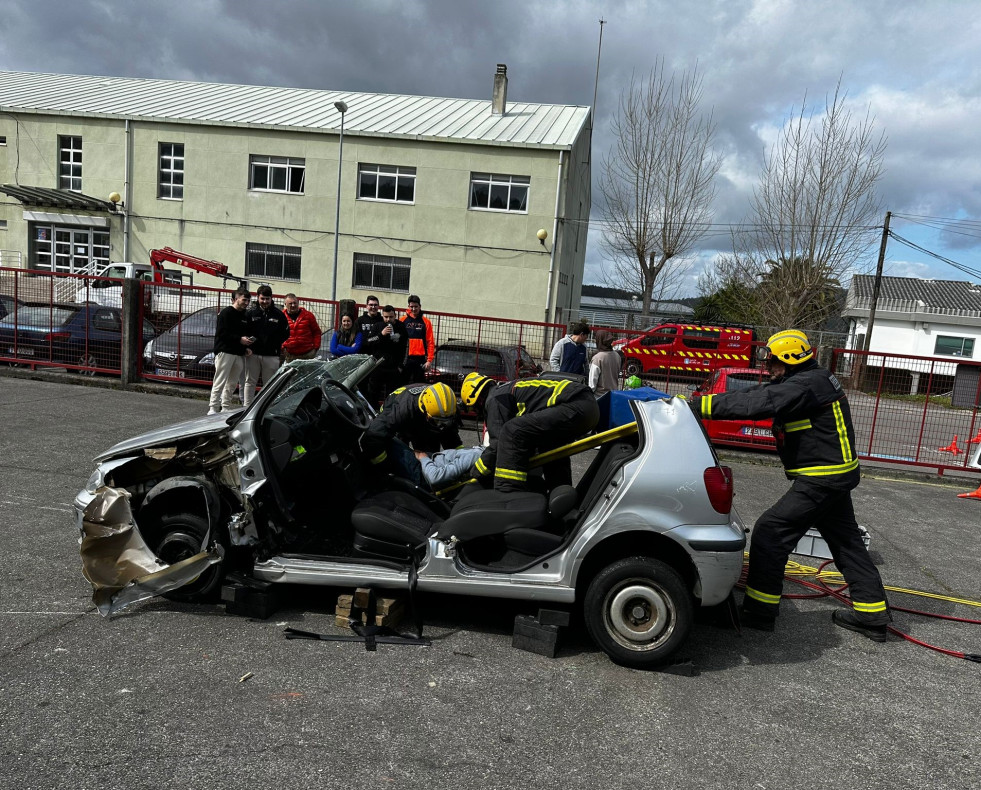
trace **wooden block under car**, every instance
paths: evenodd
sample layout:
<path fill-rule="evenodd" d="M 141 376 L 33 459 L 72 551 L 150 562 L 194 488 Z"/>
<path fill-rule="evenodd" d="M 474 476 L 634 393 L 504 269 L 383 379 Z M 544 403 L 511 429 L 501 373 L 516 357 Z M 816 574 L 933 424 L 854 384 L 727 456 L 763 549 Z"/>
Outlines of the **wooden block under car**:
<path fill-rule="evenodd" d="M 258 619 L 266 619 L 278 610 L 278 597 L 275 586 L 271 583 L 238 576 L 230 576 L 221 587 L 221 599 L 225 604 L 226 613 Z"/>

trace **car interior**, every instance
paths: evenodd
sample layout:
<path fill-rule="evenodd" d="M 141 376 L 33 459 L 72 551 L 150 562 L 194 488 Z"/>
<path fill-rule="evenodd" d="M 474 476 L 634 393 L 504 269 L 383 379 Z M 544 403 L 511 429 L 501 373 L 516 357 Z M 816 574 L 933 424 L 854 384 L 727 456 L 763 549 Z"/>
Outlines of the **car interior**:
<path fill-rule="evenodd" d="M 260 418 L 260 448 L 271 485 L 262 508 L 270 531 L 283 536 L 280 554 L 409 566 L 420 561 L 430 536 L 453 542 L 461 560 L 470 567 L 493 572 L 515 572 L 561 550 L 574 536 L 579 526 L 618 469 L 638 451 L 638 434 L 600 439 L 586 450 L 594 454 L 586 472 L 574 485 L 559 485 L 549 490 L 541 473 L 531 475 L 527 492 L 502 493 L 473 482 L 438 495 L 394 475 L 378 476 L 362 459 L 358 441 L 373 413 L 363 398 L 343 384 L 326 377 L 318 383 L 300 383 L 273 402 Z"/>

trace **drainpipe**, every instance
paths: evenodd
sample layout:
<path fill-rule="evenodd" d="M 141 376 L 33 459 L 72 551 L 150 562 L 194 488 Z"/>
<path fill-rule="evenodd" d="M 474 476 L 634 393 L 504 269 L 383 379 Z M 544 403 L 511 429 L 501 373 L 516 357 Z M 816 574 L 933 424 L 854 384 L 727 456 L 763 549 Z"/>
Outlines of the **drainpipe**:
<path fill-rule="evenodd" d="M 564 151 L 559 150 L 558 173 L 556 192 L 552 237 L 552 244 L 549 259 L 549 267 L 546 300 L 545 314 L 544 319 L 546 324 L 551 322 L 550 316 L 551 316 L 555 253 L 558 240 L 557 232 L 558 224 L 558 216 L 560 204 L 563 168 L 564 162 Z"/>
<path fill-rule="evenodd" d="M 125 263 L 130 261 L 129 253 L 130 233 L 130 217 L 129 212 L 131 201 L 130 167 L 132 150 L 132 136 L 130 119 L 125 119 L 124 124 L 125 134 L 124 157 L 124 186 L 122 211 L 123 217 L 123 254 L 122 259 Z"/>

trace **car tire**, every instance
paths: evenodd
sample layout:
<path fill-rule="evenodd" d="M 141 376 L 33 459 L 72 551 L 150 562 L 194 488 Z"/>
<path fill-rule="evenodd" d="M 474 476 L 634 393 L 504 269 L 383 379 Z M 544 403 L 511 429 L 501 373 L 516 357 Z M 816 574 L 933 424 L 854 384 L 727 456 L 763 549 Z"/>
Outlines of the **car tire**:
<path fill-rule="evenodd" d="M 631 360 L 626 363 L 625 370 L 627 376 L 641 376 L 643 372 L 643 368 L 640 362 L 636 360 Z"/>
<path fill-rule="evenodd" d="M 206 518 L 190 512 L 178 512 L 159 515 L 154 519 L 149 542 L 150 547 L 159 558 L 168 564 L 172 564 L 198 554 L 208 533 L 209 524 Z M 224 575 L 224 560 L 208 567 L 196 580 L 165 594 L 168 599 L 184 602 L 207 602 L 215 598 Z"/>
<path fill-rule="evenodd" d="M 94 377 L 96 374 L 95 368 L 99 366 L 99 362 L 95 354 L 90 353 L 88 354 L 82 354 L 76 363 L 80 366 L 77 372 L 82 375 L 90 376 Z"/>
<path fill-rule="evenodd" d="M 686 640 L 693 624 L 693 600 L 680 575 L 669 565 L 649 557 L 632 557 L 617 561 L 603 568 L 590 582 L 583 602 L 583 614 L 587 630 L 596 644 L 616 663 L 635 668 L 648 668 L 663 664 Z"/>

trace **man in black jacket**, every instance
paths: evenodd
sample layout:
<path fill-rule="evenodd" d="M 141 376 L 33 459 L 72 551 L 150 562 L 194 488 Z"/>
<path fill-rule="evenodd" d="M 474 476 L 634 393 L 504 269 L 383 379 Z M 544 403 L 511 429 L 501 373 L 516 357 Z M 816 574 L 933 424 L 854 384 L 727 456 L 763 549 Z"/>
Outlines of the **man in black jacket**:
<path fill-rule="evenodd" d="M 523 379 L 494 385 L 494 381 L 474 371 L 466 376 L 461 389 L 461 400 L 469 407 L 476 408 L 484 414 L 490 443 L 474 465 L 474 477 L 486 479 L 493 475 L 494 490 L 506 492 L 523 491 L 527 489 L 529 461 L 533 454 L 560 446 L 585 434 L 594 428 L 599 420 L 599 409 L 595 397 L 588 386 L 568 379 Z M 571 483 L 571 466 L 568 458 L 549 464 L 545 469 L 547 488 Z"/>
<path fill-rule="evenodd" d="M 254 338 L 251 353 L 246 359 L 245 364 L 246 375 L 243 396 L 243 405 L 248 407 L 254 398 L 256 387 L 260 379 L 264 384 L 268 383 L 280 366 L 281 345 L 289 336 L 289 324 L 284 314 L 273 304 L 272 289 L 267 285 L 262 285 L 257 288 L 257 304 L 252 306 L 247 313 L 249 324 L 249 335 Z"/>
<path fill-rule="evenodd" d="M 375 406 L 382 403 L 389 394 L 402 384 L 401 378 L 406 359 L 408 343 L 408 335 L 403 322 L 398 319 L 395 309 L 392 305 L 385 305 L 381 312 L 382 322 L 374 326 L 374 331 L 365 337 L 362 349 L 377 359 L 383 360 L 380 366 L 373 371 L 366 383 L 366 395 Z"/>
<path fill-rule="evenodd" d="M 366 311 L 356 320 L 356 325 L 365 342 L 374 334 L 382 329 L 383 323 L 382 313 L 380 311 L 380 303 L 378 297 L 373 295 L 369 295 L 366 300 Z"/>
<path fill-rule="evenodd" d="M 243 361 L 254 341 L 250 334 L 247 312 L 251 298 L 249 291 L 241 286 L 233 295 L 232 304 L 222 309 L 217 318 L 214 347 L 215 371 L 210 398 L 208 414 L 214 414 L 235 408 L 234 391 L 243 371 Z"/>
<path fill-rule="evenodd" d="M 787 477 L 793 481 L 790 490 L 757 520 L 753 530 L 745 597 L 743 603 L 743 625 L 764 630 L 773 630 L 780 603 L 787 556 L 811 526 L 817 528 L 828 545 L 838 569 L 848 583 L 853 609 L 833 611 L 834 623 L 878 642 L 885 642 L 890 615 L 880 575 L 871 560 L 856 522 L 850 491 L 861 481 L 849 406 L 842 387 L 834 375 L 817 364 L 805 333 L 788 329 L 771 336 L 762 350 L 772 382 L 733 393 L 703 396 L 692 405 L 703 419 L 773 419 L 773 432 Z"/>

